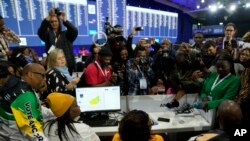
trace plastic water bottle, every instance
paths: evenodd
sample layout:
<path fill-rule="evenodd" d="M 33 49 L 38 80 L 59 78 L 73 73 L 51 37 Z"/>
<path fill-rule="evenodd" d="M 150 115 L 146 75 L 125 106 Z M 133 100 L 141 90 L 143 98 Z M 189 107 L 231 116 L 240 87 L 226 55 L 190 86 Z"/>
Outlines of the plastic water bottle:
<path fill-rule="evenodd" d="M 193 107 L 197 109 L 203 109 L 203 103 L 201 102 L 194 102 Z"/>

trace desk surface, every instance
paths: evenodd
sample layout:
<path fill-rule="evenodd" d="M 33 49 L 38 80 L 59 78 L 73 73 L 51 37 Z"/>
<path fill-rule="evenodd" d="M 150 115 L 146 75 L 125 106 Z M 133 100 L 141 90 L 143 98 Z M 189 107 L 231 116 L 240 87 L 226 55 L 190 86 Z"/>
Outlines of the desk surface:
<path fill-rule="evenodd" d="M 168 111 L 164 112 L 155 112 L 149 113 L 149 115 L 153 120 L 158 122 L 158 124 L 152 126 L 152 133 L 156 133 L 173 132 L 178 132 L 193 131 L 197 131 L 208 130 L 211 128 L 211 124 L 203 117 L 199 114 L 197 113 L 200 113 L 196 111 L 195 110 L 191 116 L 187 116 L 175 115 L 176 114 L 172 111 Z M 118 126 L 113 126 L 115 127 L 93 127 L 92 129 L 100 136 L 111 136 L 118 132 Z M 157 121 L 158 117 L 169 118 L 170 120 L 170 122 L 165 122 Z"/>

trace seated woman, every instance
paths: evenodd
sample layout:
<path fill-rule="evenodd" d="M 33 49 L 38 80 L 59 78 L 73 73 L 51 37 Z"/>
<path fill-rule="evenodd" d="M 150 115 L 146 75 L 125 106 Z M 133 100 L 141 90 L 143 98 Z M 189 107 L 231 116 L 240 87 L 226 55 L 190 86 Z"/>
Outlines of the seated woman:
<path fill-rule="evenodd" d="M 83 123 L 77 123 L 77 122 L 73 120 L 80 115 L 80 109 L 76 102 L 75 98 L 74 97 L 67 94 L 59 93 L 54 92 L 56 93 L 51 93 L 47 98 L 47 102 L 52 111 L 57 118 L 52 120 L 47 121 L 44 126 L 44 130 L 45 134 L 48 138 L 51 141 L 81 141 L 100 141 L 99 137 L 93 132 L 89 126 Z"/>
<path fill-rule="evenodd" d="M 223 52 L 218 58 L 216 62 L 216 66 L 217 72 L 213 72 L 209 74 L 208 75 L 203 85 L 200 95 L 202 102 L 200 105 L 203 105 L 199 108 L 203 108 L 205 110 L 217 108 L 220 104 L 222 102 L 226 100 L 227 99 L 234 99 L 234 98 L 239 91 L 240 85 L 240 80 L 239 78 L 235 76 L 233 65 L 233 59 L 229 53 Z"/>
<path fill-rule="evenodd" d="M 79 77 L 74 78 L 73 79 L 69 73 L 66 63 L 66 59 L 64 55 L 63 50 L 59 49 L 55 49 L 51 51 L 48 57 L 48 62 L 47 66 L 48 72 L 46 73 L 47 89 L 48 92 L 46 93 L 48 94 L 52 92 L 60 92 L 67 93 L 72 95 L 76 94 L 74 92 L 74 88 L 75 88 L 80 79 Z"/>
<path fill-rule="evenodd" d="M 116 133 L 113 138 L 112 141 L 164 141 L 162 137 L 159 135 L 152 135 L 151 132 L 151 128 L 152 124 L 150 119 L 147 113 L 143 111 L 139 110 L 132 110 L 134 111 L 130 111 L 127 115 L 124 116 L 119 125 L 119 133 Z"/>

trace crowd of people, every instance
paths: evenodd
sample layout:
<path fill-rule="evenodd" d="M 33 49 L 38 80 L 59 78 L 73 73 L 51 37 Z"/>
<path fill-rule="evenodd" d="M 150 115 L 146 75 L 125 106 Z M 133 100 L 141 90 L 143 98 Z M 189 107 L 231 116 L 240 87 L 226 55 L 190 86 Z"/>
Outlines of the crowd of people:
<path fill-rule="evenodd" d="M 4 19 L 0 15 L 0 105 L 0 140 L 27 140 L 31 139 L 44 140 L 91 140 L 98 141 L 99 137 L 94 133 L 88 125 L 84 124 L 78 124 L 75 118 L 80 115 L 80 110 L 75 101 L 75 87 L 86 87 L 109 86 L 118 85 L 121 89 L 121 95 L 145 95 L 168 94 L 175 94 L 175 98 L 169 103 L 170 108 L 174 107 L 178 101 L 183 95 L 191 93 L 198 93 L 200 97 L 194 107 L 205 110 L 214 109 L 219 109 L 219 115 L 223 130 L 230 129 L 230 132 L 222 132 L 231 134 L 231 129 L 225 122 L 231 121 L 225 116 L 221 113 L 231 113 L 223 108 L 222 104 L 237 107 L 242 113 L 238 121 L 241 128 L 250 128 L 250 122 L 249 108 L 250 104 L 250 64 L 250 46 L 246 46 L 242 48 L 234 37 L 237 30 L 234 24 L 230 23 L 225 26 L 225 36 L 216 40 L 206 40 L 202 33 L 194 33 L 194 44 L 182 43 L 177 46 L 172 44 L 169 39 L 163 39 L 160 43 L 156 42 L 154 38 L 147 39 L 143 38 L 139 40 L 135 48 L 132 48 L 132 43 L 133 37 L 138 31 L 134 27 L 127 39 L 121 38 L 122 32 L 110 33 L 108 41 L 104 46 L 100 47 L 95 43 L 91 47 L 89 57 L 80 71 L 83 72 L 82 76 L 72 77 L 72 72 L 76 71 L 75 55 L 73 53 L 73 42 L 77 38 L 78 32 L 77 28 L 68 21 L 66 15 L 63 11 L 58 12 L 56 9 L 51 9 L 47 17 L 42 22 L 38 32 L 40 39 L 45 42 L 46 52 L 49 55 L 41 61 L 33 49 L 25 46 L 17 47 L 11 51 L 7 44 L 10 42 L 19 43 L 20 40 L 16 34 L 4 25 Z M 119 133 L 114 135 L 113 141 L 140 140 L 162 141 L 164 139 L 158 135 L 150 135 L 151 125 L 147 113 L 135 110 L 128 113 L 121 121 L 119 128 Z M 247 33 L 243 40 L 247 42 L 249 37 L 249 33 Z M 67 28 L 62 32 L 61 22 Z M 229 111 L 233 112 L 233 108 Z"/>

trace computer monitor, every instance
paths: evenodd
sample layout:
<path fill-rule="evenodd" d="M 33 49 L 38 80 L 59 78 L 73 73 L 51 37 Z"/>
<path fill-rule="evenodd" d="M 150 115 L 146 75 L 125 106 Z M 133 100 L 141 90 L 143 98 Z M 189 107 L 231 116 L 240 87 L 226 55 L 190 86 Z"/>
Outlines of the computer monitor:
<path fill-rule="evenodd" d="M 76 88 L 76 97 L 77 103 L 80 107 L 80 109 L 82 113 L 91 112 L 103 112 L 118 111 L 121 109 L 120 96 L 120 86 L 109 86 L 105 87 L 92 87 Z"/>

